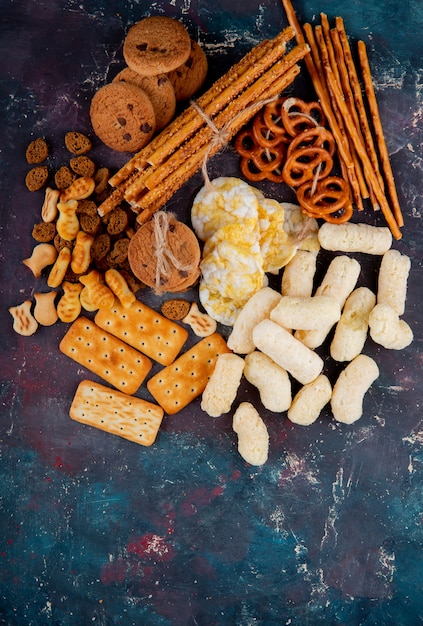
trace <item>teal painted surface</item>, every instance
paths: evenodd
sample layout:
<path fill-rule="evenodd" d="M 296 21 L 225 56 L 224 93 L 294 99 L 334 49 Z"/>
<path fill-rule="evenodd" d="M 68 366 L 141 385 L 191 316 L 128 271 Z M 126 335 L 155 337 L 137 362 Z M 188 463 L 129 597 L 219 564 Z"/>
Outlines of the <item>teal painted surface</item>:
<path fill-rule="evenodd" d="M 414 626 L 423 623 L 422 588 L 422 470 L 423 466 L 421 325 L 422 249 L 423 41 L 421 35 L 423 8 L 422 2 L 298 1 L 295 5 L 301 21 L 317 21 L 321 10 L 330 16 L 342 15 L 352 42 L 361 37 L 367 42 L 379 104 L 405 219 L 404 238 L 394 246 L 413 259 L 405 317 L 415 332 L 415 342 L 401 353 L 385 351 L 369 343 L 365 351 L 377 359 L 382 373 L 366 398 L 363 418 L 351 428 L 335 424 L 326 411 L 311 428 L 294 427 L 284 416 L 264 414 L 271 440 L 269 463 L 259 469 L 246 465 L 237 453 L 230 415 L 215 420 L 203 414 L 197 401 L 179 415 L 166 417 L 155 445 L 150 450 L 71 422 L 67 413 L 77 383 L 87 375 L 56 349 L 65 329 L 60 323 L 25 339 L 13 333 L 7 308 L 32 295 L 36 284 L 20 262 L 32 252 L 31 229 L 39 214 L 40 195 L 27 195 L 23 182 L 26 170 L 23 154 L 30 137 L 44 133 L 53 143 L 53 168 L 68 158 L 61 145 L 64 132 L 73 129 L 90 132 L 88 109 L 93 92 L 123 67 L 121 41 L 129 25 L 149 12 L 166 13 L 182 20 L 204 47 L 209 58 L 212 81 L 254 45 L 287 25 L 284 13 L 277 0 L 142 2 L 0 2 L 0 6 L 0 107 L 2 123 L 0 138 L 0 264 L 1 472 L 0 623 L 12 626 L 137 625 L 155 626 L 270 625 Z M 186 218 L 191 200 L 203 182 L 198 174 L 172 199 L 171 208 Z M 230 149 L 210 162 L 210 175 L 235 174 L 237 161 Z M 127 160 L 96 144 L 93 155 L 98 163 L 118 167 Z M 375 266 L 363 254 L 361 283 L 374 285 Z M 256 391 L 243 383 L 241 397 L 258 403 Z M 160 299 L 146 293 L 147 302 L 158 308 Z M 295 88 L 310 89 L 304 75 Z M 379 223 L 381 217 L 367 213 L 366 221 Z M 268 190 L 282 195 L 287 192 L 272 187 Z"/>

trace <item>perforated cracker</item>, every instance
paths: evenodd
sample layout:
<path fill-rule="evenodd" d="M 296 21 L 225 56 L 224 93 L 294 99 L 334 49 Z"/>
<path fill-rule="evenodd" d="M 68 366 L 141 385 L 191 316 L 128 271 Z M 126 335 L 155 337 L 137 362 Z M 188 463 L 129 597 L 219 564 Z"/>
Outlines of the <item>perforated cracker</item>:
<path fill-rule="evenodd" d="M 161 364 L 168 365 L 172 363 L 179 353 L 188 336 L 188 330 L 163 316 L 139 301 L 134 302 L 129 308 L 124 308 L 115 300 L 114 306 L 107 310 L 100 310 L 95 317 L 95 323 L 100 327 Z"/>
<path fill-rule="evenodd" d="M 58 346 L 62 352 L 102 378 L 121 391 L 130 394 L 135 393 L 142 383 L 152 367 L 150 359 L 119 339 L 103 330 L 90 320 L 81 316 L 72 324 Z"/>
<path fill-rule="evenodd" d="M 84 380 L 79 384 L 70 409 L 70 417 L 79 422 L 86 424 L 145 446 L 149 446 L 155 441 L 164 413 L 162 408 L 145 400 L 137 398 L 88 380 Z"/>
<path fill-rule="evenodd" d="M 147 388 L 158 403 L 169 414 L 174 414 L 178 412 L 202 393 L 214 369 L 216 361 L 219 355 L 230 351 L 221 335 L 216 333 L 201 340 L 186 352 L 179 357 L 176 361 L 159 372 L 147 382 Z"/>

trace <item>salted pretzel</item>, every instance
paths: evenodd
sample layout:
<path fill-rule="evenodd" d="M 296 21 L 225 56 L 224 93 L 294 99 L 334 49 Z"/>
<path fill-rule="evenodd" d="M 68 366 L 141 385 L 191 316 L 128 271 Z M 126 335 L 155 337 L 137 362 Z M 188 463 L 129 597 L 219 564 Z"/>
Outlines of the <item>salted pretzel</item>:
<path fill-rule="evenodd" d="M 253 182 L 258 182 L 266 179 L 275 182 L 279 183 L 283 182 L 283 178 L 282 169 L 276 168 L 272 170 L 268 169 L 264 170 L 257 168 L 255 161 L 246 157 L 242 157 L 240 161 L 240 168 L 245 178 Z"/>
<path fill-rule="evenodd" d="M 262 118 L 264 123 L 269 130 L 276 135 L 279 135 L 282 142 L 288 144 L 291 142 L 292 138 L 287 132 L 282 122 L 281 109 L 282 105 L 286 98 L 278 98 L 278 99 L 266 105 L 265 106 L 262 111 Z"/>
<path fill-rule="evenodd" d="M 240 168 L 246 179 L 255 182 L 267 179 L 273 182 L 283 182 L 282 165 L 286 155 L 286 147 L 279 141 L 274 141 L 275 137 L 270 138 L 270 133 L 267 134 L 262 121 L 258 115 L 254 121 L 257 126 L 245 129 L 240 132 L 235 139 L 234 144 L 235 149 L 241 157 Z"/>
<path fill-rule="evenodd" d="M 283 125 L 288 134 L 293 138 L 305 130 L 313 128 L 317 125 L 322 126 L 326 125 L 326 119 L 322 109 L 318 102 L 313 102 L 307 103 L 299 98 L 292 97 L 285 99 L 281 106 L 281 116 Z"/>
<path fill-rule="evenodd" d="M 308 180 L 297 189 L 297 199 L 304 213 L 308 216 L 314 218 L 322 218 L 326 221 L 333 223 L 342 223 L 348 221 L 352 215 L 352 206 L 349 185 L 343 178 L 336 176 L 329 176 L 319 181 Z"/>
<path fill-rule="evenodd" d="M 288 147 L 287 156 L 288 156 L 294 151 L 300 148 L 309 147 L 318 147 L 326 149 L 332 157 L 335 153 L 336 147 L 335 141 L 332 132 L 321 126 L 316 126 L 302 132 L 292 139 Z"/>
<path fill-rule="evenodd" d="M 257 143 L 254 136 L 251 128 L 246 128 L 238 133 L 234 141 L 234 147 L 237 153 L 242 157 L 250 158 L 252 153 L 257 147 Z"/>
<path fill-rule="evenodd" d="M 269 148 L 273 148 L 281 143 L 283 139 L 282 133 L 275 132 L 267 126 L 266 122 L 264 121 L 263 112 L 261 112 L 254 117 L 252 125 L 252 133 L 254 138 L 258 145 Z"/>
<path fill-rule="evenodd" d="M 298 187 L 305 182 L 316 179 L 319 180 L 328 176 L 333 166 L 333 159 L 329 152 L 323 148 L 317 147 L 305 147 L 292 151 L 287 158 L 283 170 L 283 177 L 285 182 L 292 187 Z"/>

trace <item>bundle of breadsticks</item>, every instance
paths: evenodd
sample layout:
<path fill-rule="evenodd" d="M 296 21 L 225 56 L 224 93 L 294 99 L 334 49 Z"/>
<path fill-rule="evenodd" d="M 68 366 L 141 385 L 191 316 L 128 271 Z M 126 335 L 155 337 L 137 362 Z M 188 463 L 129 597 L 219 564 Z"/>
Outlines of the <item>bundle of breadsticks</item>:
<path fill-rule="evenodd" d="M 294 38 L 294 28 L 288 27 L 271 40 L 265 40 L 256 46 L 186 109 L 144 148 L 140 151 L 109 180 L 114 190 L 98 209 L 99 214 L 103 216 L 123 201 L 127 201 L 138 215 L 137 222 L 144 223 L 173 196 L 175 192 L 205 164 L 207 160 L 228 143 L 235 135 L 266 103 L 279 96 L 294 80 L 300 71 L 299 62 L 310 52 L 307 42 L 294 45 L 288 52 L 286 44 Z"/>
<path fill-rule="evenodd" d="M 321 13 L 321 23 L 313 28 L 310 24 L 304 24 L 302 30 L 290 0 L 282 0 L 288 21 L 295 32 L 295 37 L 298 45 L 309 43 L 310 51 L 304 59 L 315 90 L 337 144 L 338 152 L 344 177 L 350 184 L 352 196 L 358 209 L 363 210 L 363 199 L 370 199 L 374 209 L 381 210 L 394 238 L 400 239 L 403 220 L 382 126 L 365 45 L 364 41 L 358 41 L 357 48 L 360 72 L 357 70 L 342 18 L 337 16 L 334 29 L 330 27 L 326 14 Z M 360 77 L 363 83 L 364 91 L 361 87 Z"/>

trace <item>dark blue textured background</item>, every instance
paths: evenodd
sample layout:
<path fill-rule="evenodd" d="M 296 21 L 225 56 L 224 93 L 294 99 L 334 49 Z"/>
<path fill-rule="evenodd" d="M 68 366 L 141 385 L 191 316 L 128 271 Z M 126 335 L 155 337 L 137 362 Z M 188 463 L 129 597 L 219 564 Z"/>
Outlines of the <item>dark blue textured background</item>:
<path fill-rule="evenodd" d="M 123 67 L 122 40 L 129 26 L 148 13 L 164 13 L 182 20 L 207 53 L 212 81 L 253 46 L 288 25 L 278 0 L 184 0 L 145 2 L 90 0 L 0 0 L 0 168 L 1 418 L 0 623 L 12 626 L 213 625 L 262 626 L 275 625 L 412 626 L 423 623 L 422 586 L 423 461 L 421 324 L 423 152 L 423 3 L 419 0 L 300 0 L 294 3 L 301 22 L 318 20 L 321 10 L 331 18 L 341 14 L 352 43 L 360 38 L 367 42 L 376 90 L 405 220 L 404 238 L 393 246 L 411 256 L 412 266 L 405 317 L 415 333 L 414 343 L 402 352 L 389 352 L 367 342 L 365 352 L 377 359 L 381 375 L 365 398 L 363 418 L 351 427 L 335 423 L 327 411 L 309 428 L 294 427 L 284 416 L 262 412 L 270 433 L 270 460 L 261 468 L 248 467 L 237 453 L 230 414 L 214 420 L 201 412 L 198 402 L 164 421 L 155 445 L 147 449 L 70 421 L 68 411 L 77 383 L 88 374 L 57 351 L 64 324 L 41 329 L 29 339 L 15 335 L 7 308 L 28 298 L 46 283 L 35 280 L 21 262 L 32 250 L 31 228 L 40 215 L 42 193 L 30 194 L 24 187 L 26 146 L 34 136 L 45 135 L 52 145 L 52 168 L 68 161 L 62 137 L 69 129 L 91 133 L 88 112 L 91 95 Z M 171 208 L 186 217 L 201 180 L 198 174 L 170 201 Z M 230 148 L 209 162 L 210 175 L 237 175 L 237 160 Z M 99 165 L 120 167 L 128 155 L 116 155 L 96 142 L 92 153 Z M 375 286 L 375 261 L 362 256 L 361 284 Z M 239 397 L 257 402 L 257 394 L 243 382 Z M 304 74 L 294 87 L 300 91 L 310 88 Z M 146 302 L 159 307 L 159 299 L 143 291 Z M 268 191 L 282 199 L 283 191 L 275 186 Z"/>

